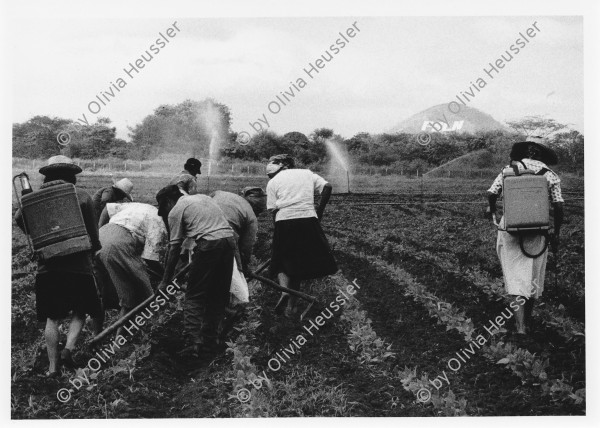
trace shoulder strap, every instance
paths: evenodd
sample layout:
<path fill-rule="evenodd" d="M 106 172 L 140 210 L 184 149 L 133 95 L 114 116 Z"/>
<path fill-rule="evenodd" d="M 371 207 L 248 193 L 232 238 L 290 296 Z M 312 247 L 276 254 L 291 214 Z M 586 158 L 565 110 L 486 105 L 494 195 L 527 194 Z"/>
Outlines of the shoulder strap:
<path fill-rule="evenodd" d="M 552 171 L 551 170 L 547 168 L 543 168 L 539 170 L 536 174 L 537 175 L 543 176 L 544 175 L 548 172 Z"/>
<path fill-rule="evenodd" d="M 519 176 L 520 174 L 520 172 L 517 165 L 516 165 L 513 160 L 510 165 L 514 172 L 515 176 Z M 517 161 L 522 164 L 525 170 L 527 169 L 527 168 L 523 162 L 521 161 Z"/>

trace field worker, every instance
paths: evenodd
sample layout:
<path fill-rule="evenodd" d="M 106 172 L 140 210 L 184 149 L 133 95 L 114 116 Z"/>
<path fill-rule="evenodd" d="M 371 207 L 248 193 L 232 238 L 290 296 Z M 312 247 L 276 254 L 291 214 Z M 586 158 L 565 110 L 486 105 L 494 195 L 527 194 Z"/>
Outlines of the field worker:
<path fill-rule="evenodd" d="M 99 190 L 94 194 L 93 199 L 94 206 L 97 220 L 100 216 L 107 203 L 121 202 L 125 200 L 132 201 L 131 192 L 133 188 L 133 183 L 127 178 L 123 178 L 113 185 L 105 187 Z"/>
<path fill-rule="evenodd" d="M 37 320 L 46 322 L 44 332 L 49 362 L 48 377 L 60 377 L 60 365 L 73 368 L 77 365 L 72 356 L 84 324 L 87 314 L 96 319 L 101 316 L 102 311 L 93 271 L 93 254 L 101 248 L 98 233 L 97 221 L 92 200 L 88 193 L 76 187 L 76 192 L 86 229 L 92 246 L 92 250 L 51 258 L 45 261 L 39 260 L 35 284 Z M 57 185 L 67 183 L 76 184 L 76 175 L 82 171 L 69 157 L 58 155 L 50 158 L 45 166 L 38 171 L 45 177 L 41 189 L 45 189 Z M 68 317 L 72 313 L 65 347 L 59 354 L 59 326 L 62 320 Z M 16 216 L 17 224 L 23 229 L 22 213 L 17 212 Z M 96 325 L 94 329 L 97 334 L 101 326 Z"/>
<path fill-rule="evenodd" d="M 185 195 L 189 195 L 198 194 L 197 185 L 197 175 L 201 173 L 201 162 L 195 158 L 189 158 L 184 165 L 184 170 L 170 180 L 169 185 L 177 185 L 182 193 Z M 181 258 L 180 264 L 177 267 L 181 267 L 185 264 L 191 262 L 192 251 L 195 243 L 192 239 L 185 239 L 182 245 Z M 168 224 L 166 224 L 166 225 L 168 229 Z"/>
<path fill-rule="evenodd" d="M 232 230 L 219 207 L 211 197 L 199 194 L 186 196 L 181 193 L 176 185 L 170 185 L 160 190 L 156 197 L 159 207 L 159 216 L 168 218 L 170 243 L 165 270 L 159 289 L 164 289 L 170 284 L 180 255 L 181 245 L 185 238 L 192 238 L 196 243 L 194 250 L 185 293 L 184 316 L 184 334 L 186 345 L 180 354 L 197 357 L 202 353 L 214 351 L 217 346 L 218 327 L 223 318 L 228 301 L 234 261 L 235 243 Z"/>
<path fill-rule="evenodd" d="M 145 299 L 154 293 L 144 260 L 160 263 L 161 259 L 161 254 L 165 252 L 168 239 L 167 232 L 162 220 L 158 215 L 158 209 L 150 204 L 130 202 L 131 203 L 108 203 L 102 213 L 99 222 L 100 227 L 99 234 L 102 248 L 97 254 L 97 266 L 104 304 L 104 309 L 120 309 L 119 317 L 123 316 Z"/>
<path fill-rule="evenodd" d="M 541 297 L 544 286 L 545 271 L 548 254 L 547 248 L 538 258 L 531 258 L 524 255 L 519 242 L 519 236 L 499 229 L 497 240 L 497 251 L 502 267 L 506 291 L 512 298 L 511 307 L 515 312 L 517 335 L 526 335 L 526 323 L 530 319 L 533 308 L 534 301 Z M 560 228 L 563 221 L 563 199 L 561 193 L 560 179 L 556 173 L 549 169 L 548 165 L 556 164 L 558 160 L 556 153 L 544 144 L 542 139 L 538 137 L 530 137 L 525 141 L 514 144 L 510 154 L 511 163 L 518 167 L 520 171 L 527 169 L 544 176 L 548 183 L 549 195 L 551 199 L 554 213 L 554 232 L 550 237 L 550 243 L 552 248 L 555 253 L 558 247 Z M 503 176 L 501 172 L 488 190 L 489 206 L 487 211 L 489 219 L 495 218 L 496 208 L 496 202 L 503 189 Z M 540 234 L 528 234 L 523 236 L 523 247 L 533 254 L 539 253 L 543 248 L 545 237 Z M 500 222 L 500 228 L 504 228 L 504 217 Z"/>
<path fill-rule="evenodd" d="M 197 175 L 201 173 L 201 163 L 198 159 L 194 158 L 189 158 L 184 165 L 184 170 L 171 179 L 168 185 L 176 185 L 187 195 L 192 195 L 198 193 L 197 188 Z"/>
<path fill-rule="evenodd" d="M 253 187 L 249 188 L 245 188 L 241 196 L 230 192 L 220 191 L 216 191 L 210 194 L 223 213 L 234 233 L 234 237 L 237 244 L 236 259 L 239 267 L 243 272 L 248 268 L 252 254 L 254 245 L 257 239 L 258 225 L 257 216 L 266 209 L 266 195 L 262 189 L 258 187 Z"/>
<path fill-rule="evenodd" d="M 307 169 L 296 169 L 294 159 L 285 153 L 271 157 L 266 168 L 267 175 L 270 179 L 267 186 L 267 209 L 273 214 L 275 222 L 270 270 L 272 274 L 277 274 L 281 286 L 299 291 L 301 281 L 330 275 L 337 271 L 337 266 L 320 224 L 324 210 L 332 191 L 332 186 L 321 177 Z M 276 313 L 281 313 L 286 302 L 285 314 L 289 317 L 294 317 L 297 311 L 295 296 L 283 293 L 275 309 Z M 321 194 L 319 205 L 315 212 L 314 201 L 315 190 Z"/>

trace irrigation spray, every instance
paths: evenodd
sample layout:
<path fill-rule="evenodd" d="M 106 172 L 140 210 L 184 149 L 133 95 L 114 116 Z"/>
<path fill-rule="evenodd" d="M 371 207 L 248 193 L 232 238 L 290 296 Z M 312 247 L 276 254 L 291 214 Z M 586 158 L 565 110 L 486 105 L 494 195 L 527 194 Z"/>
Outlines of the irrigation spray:
<path fill-rule="evenodd" d="M 330 166 L 330 171 L 332 174 L 336 167 L 340 167 L 345 171 L 346 178 L 347 193 L 350 193 L 350 164 L 348 155 L 343 151 L 338 142 L 331 138 L 323 141 L 326 147 L 331 159 Z"/>

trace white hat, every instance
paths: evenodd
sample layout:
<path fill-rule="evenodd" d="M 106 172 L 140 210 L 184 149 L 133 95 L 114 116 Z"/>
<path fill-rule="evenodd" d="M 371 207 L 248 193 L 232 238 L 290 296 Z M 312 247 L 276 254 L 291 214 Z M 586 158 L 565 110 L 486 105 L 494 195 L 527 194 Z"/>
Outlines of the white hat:
<path fill-rule="evenodd" d="M 113 186 L 114 187 L 121 190 L 122 191 L 126 194 L 129 199 L 131 199 L 131 198 L 130 194 L 133 188 L 133 183 L 127 178 L 123 178 L 115 183 Z"/>

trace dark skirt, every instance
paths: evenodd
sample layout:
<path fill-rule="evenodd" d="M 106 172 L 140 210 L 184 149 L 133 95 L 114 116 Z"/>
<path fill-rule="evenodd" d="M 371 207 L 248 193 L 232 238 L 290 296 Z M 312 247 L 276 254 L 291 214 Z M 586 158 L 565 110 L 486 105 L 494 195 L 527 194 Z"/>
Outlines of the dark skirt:
<path fill-rule="evenodd" d="M 284 220 L 275 222 L 270 270 L 273 275 L 284 271 L 288 276 L 300 279 L 311 279 L 323 277 L 337 272 L 338 268 L 320 224 L 316 217 L 306 218 Z"/>
<path fill-rule="evenodd" d="M 98 294 L 94 276 L 90 274 L 51 271 L 37 274 L 35 286 L 37 319 L 42 322 L 48 318 L 58 320 L 66 318 L 70 312 L 83 316 L 87 314 L 96 319 L 102 315 L 101 301 Z"/>

